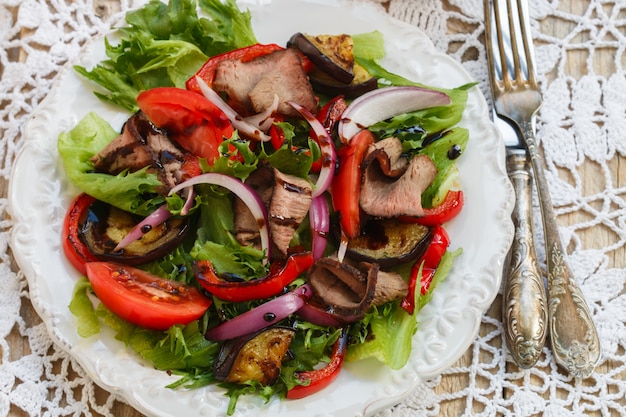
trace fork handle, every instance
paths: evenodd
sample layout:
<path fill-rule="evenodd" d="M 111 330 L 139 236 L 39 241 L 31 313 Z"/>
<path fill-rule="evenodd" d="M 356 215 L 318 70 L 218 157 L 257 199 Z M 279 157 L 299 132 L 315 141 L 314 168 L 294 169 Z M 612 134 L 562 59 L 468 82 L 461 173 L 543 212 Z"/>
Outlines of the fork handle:
<path fill-rule="evenodd" d="M 530 122 L 521 126 L 525 138 L 533 169 L 544 227 L 548 284 L 548 316 L 552 351 L 557 363 L 569 371 L 573 376 L 583 378 L 589 377 L 600 360 L 600 344 L 597 332 L 590 311 L 567 263 L 566 255 L 560 238 L 554 209 L 552 203 L 543 166 L 534 135 L 534 126 Z"/>
<path fill-rule="evenodd" d="M 531 368 L 537 362 L 545 344 L 547 329 L 547 302 L 544 281 L 538 265 L 533 236 L 531 193 L 532 187 L 531 167 L 526 150 L 510 150 L 507 155 L 507 171 L 515 191 L 516 201 L 512 214 L 515 231 L 505 275 L 503 298 L 503 313 L 505 329 L 505 338 L 509 352 L 517 365 L 524 369 Z"/>

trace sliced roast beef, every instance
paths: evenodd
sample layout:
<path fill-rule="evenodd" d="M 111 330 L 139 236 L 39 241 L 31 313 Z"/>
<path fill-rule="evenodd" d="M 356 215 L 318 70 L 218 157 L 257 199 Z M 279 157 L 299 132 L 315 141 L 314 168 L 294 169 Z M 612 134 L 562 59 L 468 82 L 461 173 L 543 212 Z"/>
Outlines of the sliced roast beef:
<path fill-rule="evenodd" d="M 313 301 L 328 312 L 337 315 L 342 319 L 347 321 L 356 320 L 363 316 L 366 311 L 372 304 L 378 271 L 378 267 L 376 264 L 368 273 L 364 273 L 354 266 L 339 261 L 333 258 L 319 258 L 308 271 L 307 280 L 313 291 Z"/>
<path fill-rule="evenodd" d="M 314 293 L 312 302 L 326 311 L 335 315 L 341 320 L 346 321 L 356 320 L 363 316 L 369 307 L 373 305 L 380 305 L 407 296 L 408 285 L 398 273 L 382 271 L 378 264 L 362 262 L 354 265 L 345 262 L 341 262 L 334 258 L 325 257 L 317 260 L 308 273 L 307 280 Z"/>
<path fill-rule="evenodd" d="M 307 215 L 310 207 L 312 197 L 312 185 L 305 179 L 291 175 L 284 174 L 278 170 L 274 169 L 274 173 L 275 185 L 272 194 L 269 206 L 268 218 L 270 229 L 270 236 L 276 250 L 283 256 L 287 255 L 287 251 L 291 240 L 299 226 Z"/>
<path fill-rule="evenodd" d="M 379 270 L 378 273 L 377 280 L 374 292 L 374 297 L 372 301 L 372 305 L 381 305 L 394 300 L 405 297 L 408 292 L 408 285 L 404 279 L 398 274 L 394 272 L 390 272 Z"/>
<path fill-rule="evenodd" d="M 360 203 L 362 209 L 371 216 L 389 218 L 403 215 L 414 216 L 422 216 L 424 212 L 421 202 L 422 193 L 431 184 L 437 173 L 437 169 L 428 156 L 422 155 L 415 156 L 409 162 L 398 150 L 399 139 L 389 138 L 370 147 L 362 163 L 363 177 L 361 188 Z"/>
<path fill-rule="evenodd" d="M 169 138 L 165 132 L 152 124 L 142 112 L 137 112 L 127 120 L 123 127 L 121 134 L 91 158 L 95 171 L 115 175 L 127 170 L 132 173 L 149 166 L 149 171 L 156 172 L 164 186 L 161 191 L 165 193 L 180 181 L 180 171 L 185 161 L 185 154 Z"/>
<path fill-rule="evenodd" d="M 253 188 L 268 206 L 268 219 L 273 257 L 280 257 L 286 256 L 292 238 L 307 214 L 311 203 L 312 186 L 308 181 L 302 178 L 285 174 L 276 169 L 264 165 L 253 172 L 245 183 Z M 260 247 L 259 226 L 247 207 L 239 199 L 235 199 L 234 206 L 236 239 L 243 245 L 251 244 Z"/>
<path fill-rule="evenodd" d="M 235 228 L 235 237 L 238 242 L 243 245 L 253 245 L 258 248 L 261 248 L 260 233 L 257 221 L 243 201 L 235 197 L 233 205 Z M 274 185 L 274 174 L 272 169 L 268 166 L 262 166 L 257 169 L 246 179 L 245 183 L 257 192 L 261 198 L 267 205 L 270 200 Z"/>
<path fill-rule="evenodd" d="M 228 103 L 243 116 L 262 112 L 272 105 L 276 94 L 279 99 L 278 112 L 285 115 L 294 116 L 299 115 L 287 102 L 294 101 L 314 113 L 317 108 L 317 100 L 307 76 L 302 67 L 300 55 L 291 49 L 277 51 L 246 62 L 238 60 L 226 60 L 217 65 L 213 88 L 219 93 L 226 94 Z"/>

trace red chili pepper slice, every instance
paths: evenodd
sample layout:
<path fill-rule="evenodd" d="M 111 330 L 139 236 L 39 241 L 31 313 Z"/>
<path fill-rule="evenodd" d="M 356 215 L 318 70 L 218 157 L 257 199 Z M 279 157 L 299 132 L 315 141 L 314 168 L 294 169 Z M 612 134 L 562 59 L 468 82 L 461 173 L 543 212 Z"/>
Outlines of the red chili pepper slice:
<path fill-rule="evenodd" d="M 375 135 L 369 131 L 364 129 L 355 135 L 350 141 L 348 145 L 343 146 L 338 150 L 339 166 L 331 187 L 331 197 L 334 209 L 340 216 L 340 224 L 342 232 L 347 238 L 356 238 L 360 233 L 360 207 L 359 203 L 361 182 L 361 163 L 369 146 L 375 142 Z"/>
<path fill-rule="evenodd" d="M 445 229 L 440 225 L 436 225 L 432 231 L 432 236 L 430 244 L 422 256 L 415 263 L 412 268 L 408 286 L 408 291 L 407 295 L 401 302 L 401 307 L 405 309 L 409 314 L 413 314 L 415 309 L 415 293 L 418 279 L 420 283 L 420 291 L 422 295 L 426 295 L 438 266 L 444 253 L 445 253 L 449 245 L 450 241 L 449 237 Z"/>
<path fill-rule="evenodd" d="M 332 383 L 340 373 L 346 353 L 348 338 L 348 333 L 345 327 L 335 343 L 331 355 L 330 360 L 326 366 L 318 370 L 297 372 L 296 376 L 303 382 L 308 381 L 309 385 L 298 385 L 288 390 L 286 397 L 290 399 L 299 399 L 318 392 Z"/>
<path fill-rule="evenodd" d="M 259 299 L 269 298 L 282 292 L 284 288 L 292 282 L 302 273 L 310 268 L 313 264 L 313 257 L 311 252 L 304 252 L 291 255 L 287 259 L 284 264 L 273 263 L 268 275 L 264 277 L 248 281 L 236 282 L 225 281 L 218 277 L 210 261 L 200 261 L 195 264 L 195 275 L 200 285 L 210 293 L 222 300 L 233 302 L 241 302 Z"/>
<path fill-rule="evenodd" d="M 406 222 L 411 222 L 429 226 L 441 225 L 455 218 L 461 211 L 464 204 L 464 195 L 462 190 L 450 190 L 441 204 L 433 208 L 428 208 L 424 209 L 425 214 L 421 217 L 400 216 L 400 220 Z"/>
<path fill-rule="evenodd" d="M 87 246 L 82 242 L 79 236 L 80 225 L 90 206 L 95 200 L 95 198 L 84 193 L 80 193 L 72 202 L 65 215 L 62 233 L 62 246 L 65 256 L 74 267 L 82 274 L 86 274 L 85 263 L 89 262 L 98 261 L 97 257 L 91 253 Z"/>

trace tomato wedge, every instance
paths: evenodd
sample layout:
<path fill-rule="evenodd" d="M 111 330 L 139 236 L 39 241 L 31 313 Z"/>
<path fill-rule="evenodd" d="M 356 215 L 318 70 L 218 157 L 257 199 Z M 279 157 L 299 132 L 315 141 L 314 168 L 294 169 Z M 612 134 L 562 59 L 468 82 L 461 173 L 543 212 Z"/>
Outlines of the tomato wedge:
<path fill-rule="evenodd" d="M 122 319 L 139 326 L 154 330 L 166 330 L 170 327 L 177 324 L 187 324 L 200 318 L 211 305 L 212 300 L 201 294 L 197 289 L 175 281 L 166 280 L 139 269 L 110 262 L 90 262 L 85 264 L 86 273 L 96 295 L 105 306 Z"/>
<path fill-rule="evenodd" d="M 219 155 L 219 147 L 225 138 L 230 138 L 234 130 L 232 124 L 224 113 L 216 106 L 202 95 L 183 89 L 172 87 L 160 87 L 141 92 L 137 98 L 138 106 L 154 124 L 163 129 L 182 147 L 196 156 L 206 159 L 210 165 Z"/>
<path fill-rule="evenodd" d="M 85 263 L 99 260 L 91 253 L 87 246 L 82 242 L 79 236 L 79 229 L 85 214 L 90 206 L 95 200 L 95 198 L 84 193 L 81 193 L 73 200 L 68 209 L 64 218 L 64 223 L 62 231 L 62 246 L 64 254 L 68 260 L 81 274 L 86 274 Z"/>
<path fill-rule="evenodd" d="M 331 198 L 334 209 L 339 213 L 340 219 L 339 219 L 342 232 L 347 238 L 356 238 L 360 233 L 360 207 L 359 203 L 361 182 L 361 163 L 369 146 L 375 142 L 375 137 L 373 133 L 365 129 L 358 133 L 351 139 L 349 144 L 342 147 L 338 150 L 339 166 L 331 187 Z"/>
<path fill-rule="evenodd" d="M 318 392 L 332 383 L 339 374 L 343 364 L 347 348 L 348 336 L 348 331 L 344 327 L 341 334 L 333 346 L 330 360 L 326 366 L 322 368 L 310 371 L 303 371 L 296 374 L 297 378 L 304 382 L 308 382 L 308 385 L 297 385 L 287 391 L 286 397 L 290 399 L 299 399 Z"/>

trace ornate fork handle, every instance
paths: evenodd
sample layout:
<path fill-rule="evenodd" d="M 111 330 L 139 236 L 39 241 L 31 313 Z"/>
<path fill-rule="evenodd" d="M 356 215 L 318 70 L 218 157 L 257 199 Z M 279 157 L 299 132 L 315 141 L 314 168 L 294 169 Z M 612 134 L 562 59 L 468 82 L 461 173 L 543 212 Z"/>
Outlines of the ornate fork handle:
<path fill-rule="evenodd" d="M 600 360 L 600 345 L 597 332 L 588 307 L 581 291 L 574 279 L 566 261 L 566 256 L 560 238 L 554 212 L 540 155 L 536 143 L 532 123 L 528 122 L 521 124 L 534 172 L 539 202 L 542 215 L 546 247 L 546 259 L 548 274 L 548 310 L 550 335 L 552 350 L 557 363 L 564 367 L 574 376 L 584 378 L 589 377 Z"/>
<path fill-rule="evenodd" d="M 531 193 L 532 178 L 530 174 L 530 167 L 525 151 L 517 151 L 509 150 L 507 157 L 507 172 L 515 190 L 516 202 L 512 215 L 512 219 L 515 226 L 515 235 L 510 252 L 503 297 L 503 314 L 505 326 L 505 339 L 512 357 L 517 365 L 525 369 L 534 366 L 542 352 L 546 338 L 548 317 L 547 313 L 545 285 L 540 269 L 537 263 L 533 235 Z"/>

